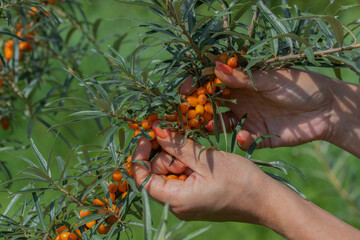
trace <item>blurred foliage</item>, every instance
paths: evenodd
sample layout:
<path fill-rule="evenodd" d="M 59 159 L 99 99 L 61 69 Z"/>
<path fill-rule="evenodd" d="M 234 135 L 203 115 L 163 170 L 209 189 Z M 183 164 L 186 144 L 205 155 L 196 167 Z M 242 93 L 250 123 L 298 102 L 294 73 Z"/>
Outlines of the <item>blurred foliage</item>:
<path fill-rule="evenodd" d="M 144 69 L 148 68 L 148 79 L 161 77 L 165 82 L 178 71 L 184 69 L 201 78 L 202 69 L 211 66 L 212 56 L 224 52 L 247 50 L 242 66 L 246 69 L 255 68 L 273 68 L 297 65 L 348 81 L 359 78 L 354 73 L 341 67 L 345 65 L 359 74 L 359 54 L 354 51 L 323 54 L 324 49 L 334 49 L 354 43 L 352 35 L 329 29 L 343 29 L 343 23 L 359 37 L 358 24 L 352 17 L 359 9 L 354 1 L 318 1 L 316 5 L 309 1 L 288 1 L 290 7 L 283 1 L 268 1 L 267 5 L 277 16 L 286 15 L 289 21 L 279 21 L 263 13 L 253 28 L 253 35 L 247 36 L 249 27 L 252 23 L 253 13 L 257 11 L 249 2 L 240 1 L 235 4 L 229 2 L 227 11 L 237 13 L 235 22 L 231 22 L 222 33 L 224 16 L 221 12 L 221 5 L 200 9 L 197 21 L 204 19 L 203 25 L 198 24 L 198 34 L 195 41 L 201 53 L 197 54 L 195 49 L 186 49 L 195 52 L 195 68 L 185 68 L 189 61 L 182 58 L 185 39 L 181 37 L 170 43 L 161 35 L 162 29 L 171 29 L 170 25 L 156 25 L 165 16 L 150 14 L 150 10 L 113 1 L 107 5 L 103 1 L 79 2 L 66 0 L 53 7 L 50 17 L 46 17 L 48 6 L 29 1 L 15 11 L 19 14 L 11 15 L 11 25 L 2 24 L 3 42 L 12 37 L 16 22 L 28 22 L 26 14 L 32 6 L 39 7 L 41 17 L 36 15 L 29 21 L 34 21 L 29 31 L 34 30 L 39 43 L 33 43 L 34 51 L 25 55 L 22 62 L 16 57 L 7 63 L 2 58 L 2 75 L 7 81 L 18 85 L 3 88 L 1 98 L 1 116 L 11 120 L 12 129 L 7 132 L 1 131 L 0 147 L 1 155 L 0 169 L 3 174 L 0 178 L 9 179 L 11 175 L 15 176 L 27 174 L 44 178 L 37 170 L 28 168 L 24 173 L 21 160 L 12 154 L 19 154 L 28 159 L 34 159 L 33 149 L 37 156 L 36 165 L 45 173 L 55 172 L 57 186 L 64 187 L 64 191 L 80 191 L 83 196 L 86 189 L 79 190 L 78 176 L 85 172 L 96 172 L 94 178 L 99 178 L 93 186 L 100 192 L 105 191 L 101 183 L 105 175 L 121 165 L 125 158 L 125 153 L 118 159 L 111 144 L 119 144 L 112 134 L 124 122 L 108 118 L 94 122 L 86 121 L 60 127 L 54 124 L 68 122 L 68 112 L 91 110 L 104 111 L 102 101 L 119 103 L 122 90 L 129 91 L 125 83 L 130 79 L 120 75 L 119 67 L 144 82 Z M 297 147 L 255 151 L 251 157 L 268 162 L 279 161 L 290 163 L 300 169 L 309 180 L 310 184 L 304 183 L 295 173 L 289 172 L 286 179 L 298 187 L 314 203 L 356 227 L 360 227 L 358 179 L 356 175 L 360 169 L 357 159 L 326 143 L 315 143 Z M 263 227 L 234 223 L 211 223 L 212 228 L 195 239 L 282 239 L 278 235 Z M 40 192 L 30 194 L 13 206 L 19 207 L 41 198 L 42 205 L 35 204 L 25 222 L 33 221 L 31 227 L 42 223 L 33 219 L 42 214 L 39 209 L 53 206 L 61 195 L 44 193 L 50 186 L 35 184 Z M 168 111 L 168 106 L 153 106 L 145 104 L 127 117 L 143 117 L 154 111 L 154 107 L 161 112 Z M 35 192 L 24 188 L 23 183 L 15 181 L 11 188 L 3 190 L 17 199 L 16 191 Z M 173 92 L 187 75 L 173 80 L 168 93 L 157 97 L 177 97 Z M 69 214 L 65 219 L 75 216 L 74 208 L 63 202 L 56 207 L 60 211 L 64 207 Z M 186 223 L 191 231 L 208 226 L 207 222 Z M 143 236 L 143 229 L 133 227 L 134 240 Z M 3 210 L 8 205 L 9 199 L 2 192 L 0 202 Z M 207 17 L 209 9 L 220 10 L 210 22 Z M 203 44 L 206 38 L 215 47 L 212 52 Z M 93 165 L 91 169 L 86 163 L 88 147 Z M 142 48 L 144 43 L 152 46 L 162 42 L 164 47 Z M 86 100 L 90 95 L 90 101 L 81 102 L 65 98 L 68 96 Z M 162 66 L 153 56 L 164 50 L 169 51 L 160 53 Z M 171 226 L 178 222 L 171 214 L 168 221 Z M 158 204 L 152 204 L 152 212 L 160 212 Z M 261 11 L 268 11 L 259 1 L 255 1 Z M 153 214 L 154 221 L 161 224 L 160 215 Z M 9 19 L 9 12 L 2 8 L 1 14 Z M 11 150 L 19 150 L 31 146 L 33 150 L 4 152 Z M 91 96 L 90 91 L 83 91 L 86 86 L 97 93 Z M 129 198 L 139 201 L 135 191 Z M 60 168 L 68 163 L 66 174 Z M 92 146 L 71 148 L 75 144 Z M 283 61 L 278 61 L 277 56 L 288 57 Z M 128 132 L 125 138 L 129 144 L 131 136 Z M 147 19 L 143 24 L 134 18 Z M 131 56 L 124 59 L 117 55 L 118 50 L 122 56 Z M 309 12 L 319 15 L 315 20 Z M 313 31 L 307 30 L 309 25 L 314 25 Z M 131 55 L 131 49 L 137 49 L 136 54 Z M 54 137 L 47 133 L 49 126 L 51 130 Z M 227 148 L 221 143 L 217 146 L 222 149 Z M 28 137 L 32 137 L 36 145 L 30 142 Z M 44 158 L 39 152 L 50 155 Z M 17 1 L 1 1 L 4 4 Z M 76 75 L 80 81 L 80 88 L 76 80 Z M 115 51 L 108 50 L 110 44 Z M 146 41 L 140 41 L 139 34 Z M 157 87 L 151 83 L 148 88 Z M 50 213 L 50 221 L 55 219 Z M 98 133 L 105 138 L 96 137 Z M 124 209 L 127 205 L 120 202 Z M 154 30 L 159 32 L 154 37 Z M 142 67 L 135 70 L 135 65 Z M 300 56 L 293 58 L 294 53 Z M 297 10 L 293 5 L 299 5 Z"/>

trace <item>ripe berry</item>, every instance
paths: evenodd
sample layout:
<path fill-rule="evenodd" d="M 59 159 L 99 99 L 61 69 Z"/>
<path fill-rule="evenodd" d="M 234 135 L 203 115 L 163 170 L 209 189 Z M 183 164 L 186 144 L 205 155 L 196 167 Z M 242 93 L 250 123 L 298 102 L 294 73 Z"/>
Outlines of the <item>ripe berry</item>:
<path fill-rule="evenodd" d="M 68 240 L 68 238 L 70 234 L 70 232 L 63 232 L 65 233 L 61 233 L 60 236 L 60 240 Z"/>
<path fill-rule="evenodd" d="M 61 226 L 57 228 L 56 229 L 56 230 L 59 234 L 66 230 L 69 230 L 67 229 L 69 228 L 64 225 Z"/>
<path fill-rule="evenodd" d="M 108 188 L 109 192 L 111 193 L 115 193 L 117 190 L 118 189 L 116 184 L 113 183 L 109 185 Z"/>
<path fill-rule="evenodd" d="M 199 104 L 202 105 L 203 105 L 207 102 L 207 98 L 205 94 L 200 94 L 197 99 Z"/>
<path fill-rule="evenodd" d="M 123 177 L 120 171 L 116 171 L 112 174 L 112 178 L 114 182 L 120 182 L 121 181 Z"/>
<path fill-rule="evenodd" d="M 192 96 L 188 96 L 190 97 L 187 97 L 187 100 L 190 106 L 192 107 L 196 107 L 197 104 L 198 106 L 198 102 L 197 97 Z"/>
<path fill-rule="evenodd" d="M 165 116 L 167 121 L 171 122 L 175 122 L 177 118 L 177 113 L 173 113 L 172 115 L 167 115 Z"/>
<path fill-rule="evenodd" d="M 141 122 L 141 126 L 146 130 L 149 130 L 150 129 L 152 124 L 151 123 L 149 120 L 145 120 Z"/>
<path fill-rule="evenodd" d="M 81 216 L 79 217 L 84 217 L 90 214 L 90 211 L 88 210 L 82 209 L 79 214 Z"/>
<path fill-rule="evenodd" d="M 189 126 L 193 127 L 197 129 L 201 127 L 201 124 L 200 124 L 198 119 L 190 119 L 189 122 Z"/>
<path fill-rule="evenodd" d="M 138 129 L 134 132 L 133 137 L 136 137 L 141 131 Z"/>
<path fill-rule="evenodd" d="M 90 228 L 97 223 L 95 222 L 97 221 L 93 221 L 86 223 L 86 227 L 89 228 Z"/>
<path fill-rule="evenodd" d="M 6 41 L 4 45 L 6 49 L 7 48 L 12 48 L 13 46 L 14 41 L 13 40 L 9 40 L 7 41 Z"/>
<path fill-rule="evenodd" d="M 109 231 L 111 227 L 112 226 L 106 226 L 103 224 L 101 224 L 98 228 L 97 230 L 99 234 L 107 234 Z"/>
<path fill-rule="evenodd" d="M 236 58 L 234 57 L 233 57 L 229 58 L 229 60 L 227 61 L 227 65 L 231 67 L 232 68 L 236 68 L 237 66 L 237 62 L 238 62 Z"/>
<path fill-rule="evenodd" d="M 129 128 L 136 130 L 139 129 L 139 124 L 135 123 L 128 123 Z"/>
<path fill-rule="evenodd" d="M 158 114 L 156 113 L 150 115 L 146 118 L 151 122 L 153 122 L 158 119 Z"/>
<path fill-rule="evenodd" d="M 211 82 L 207 82 L 205 86 L 206 86 L 207 92 L 209 94 L 213 94 L 216 90 L 216 86 L 212 86 L 212 83 Z"/>
<path fill-rule="evenodd" d="M 189 103 L 185 102 L 184 102 L 180 104 L 180 109 L 182 114 L 188 113 L 186 112 L 188 111 L 190 107 Z"/>
<path fill-rule="evenodd" d="M 202 117 L 203 117 L 205 121 L 209 121 L 212 120 L 213 116 L 212 118 L 212 114 L 209 114 L 209 113 L 205 111 Z"/>
<path fill-rule="evenodd" d="M 104 205 L 106 204 L 99 199 L 95 199 L 93 202 L 93 205 L 100 206 Z"/>
<path fill-rule="evenodd" d="M 126 192 L 127 190 L 127 181 L 126 180 L 122 182 L 119 182 L 118 185 L 118 190 L 121 192 Z"/>
<path fill-rule="evenodd" d="M 151 131 L 147 132 L 148 134 L 151 138 L 151 140 L 154 140 L 156 137 L 156 135 L 154 131 L 153 130 L 149 130 Z"/>
<path fill-rule="evenodd" d="M 206 112 L 212 115 L 213 113 L 213 108 L 211 103 L 209 102 L 205 104 L 204 108 Z"/>
<path fill-rule="evenodd" d="M 213 82 L 213 84 L 222 84 L 222 82 L 219 78 L 215 78 Z"/>
<path fill-rule="evenodd" d="M 197 95 L 206 94 L 207 92 L 206 88 L 202 87 L 199 87 L 197 90 Z"/>
<path fill-rule="evenodd" d="M 195 109 L 196 113 L 200 115 L 204 114 L 204 110 L 205 112 L 204 107 L 205 106 L 199 105 L 197 105 Z"/>
<path fill-rule="evenodd" d="M 225 89 L 222 93 L 222 95 L 225 95 L 223 96 L 228 95 L 230 94 L 230 89 L 228 88 L 229 89 Z"/>
<path fill-rule="evenodd" d="M 188 120 L 189 119 L 193 119 L 197 117 L 198 113 L 194 110 L 189 110 L 187 113 Z"/>
<path fill-rule="evenodd" d="M 178 176 L 176 175 L 171 174 L 173 175 L 169 175 L 165 178 L 168 180 L 174 179 L 178 179 Z"/>
<path fill-rule="evenodd" d="M 179 176 L 179 180 L 185 181 L 188 177 L 187 175 L 183 174 Z"/>
<path fill-rule="evenodd" d="M 4 51 L 4 55 L 7 60 L 9 60 L 13 58 L 13 52 L 14 54 L 13 49 L 14 48 L 6 47 L 5 47 Z"/>

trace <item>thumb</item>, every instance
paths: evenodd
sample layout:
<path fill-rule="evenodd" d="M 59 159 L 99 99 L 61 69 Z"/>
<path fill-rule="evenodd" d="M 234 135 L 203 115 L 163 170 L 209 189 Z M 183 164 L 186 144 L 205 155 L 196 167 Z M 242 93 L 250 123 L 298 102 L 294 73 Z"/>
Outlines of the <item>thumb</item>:
<path fill-rule="evenodd" d="M 232 68 L 229 66 L 223 63 L 222 62 L 216 61 L 215 73 L 218 78 L 228 87 L 233 88 L 246 88 L 254 90 L 254 84 L 256 88 L 261 90 L 268 76 L 265 78 L 258 75 L 261 75 L 261 71 L 256 71 L 252 72 L 254 83 L 253 83 L 250 77 L 247 73 L 243 71 L 239 68 Z"/>

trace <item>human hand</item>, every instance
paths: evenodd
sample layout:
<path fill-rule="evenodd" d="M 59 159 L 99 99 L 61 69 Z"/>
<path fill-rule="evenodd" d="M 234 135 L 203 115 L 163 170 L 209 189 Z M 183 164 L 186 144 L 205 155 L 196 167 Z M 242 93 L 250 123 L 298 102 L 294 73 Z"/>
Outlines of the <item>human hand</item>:
<path fill-rule="evenodd" d="M 227 87 L 231 88 L 231 93 L 225 97 L 231 99 L 236 99 L 236 104 L 227 102 L 226 101 L 225 106 L 229 107 L 230 111 L 224 114 L 224 120 L 228 129 L 231 129 L 246 112 L 247 114 L 247 119 L 238 135 L 239 145 L 242 149 L 247 150 L 255 139 L 262 135 L 275 134 L 281 137 L 265 139 L 258 147 L 269 147 L 292 146 L 320 139 L 326 140 L 330 139 L 333 133 L 335 117 L 334 110 L 335 93 L 341 95 L 340 89 L 338 89 L 339 82 L 323 75 L 317 73 L 295 69 L 290 69 L 270 70 L 264 71 L 258 70 L 252 72 L 253 77 L 257 90 L 255 90 L 250 78 L 246 73 L 239 69 L 233 69 L 226 65 L 220 62 L 216 62 L 215 74 Z M 206 126 L 208 130 L 213 131 L 213 121 Z"/>
<path fill-rule="evenodd" d="M 274 181 L 265 174 L 249 160 L 237 155 L 219 151 L 207 150 L 202 153 L 198 159 L 199 153 L 204 147 L 189 139 L 181 146 L 184 136 L 179 133 L 172 132 L 168 129 L 161 129 L 157 127 L 152 127 L 163 150 L 149 163 L 151 145 L 148 140 L 142 138 L 132 158 L 143 161 L 148 165 L 149 169 L 140 164 L 134 164 L 134 179 L 138 186 L 145 180 L 148 175 L 152 174 L 150 180 L 144 187 L 150 196 L 163 204 L 169 201 L 169 208 L 178 218 L 186 220 L 231 221 L 257 223 L 261 221 L 262 215 L 267 211 L 262 211 L 264 200 L 271 189 L 267 183 Z M 184 172 L 189 176 L 185 181 L 177 180 L 165 180 L 168 172 L 179 173 Z M 169 166 L 172 160 L 172 155 L 175 159 L 173 164 Z"/>

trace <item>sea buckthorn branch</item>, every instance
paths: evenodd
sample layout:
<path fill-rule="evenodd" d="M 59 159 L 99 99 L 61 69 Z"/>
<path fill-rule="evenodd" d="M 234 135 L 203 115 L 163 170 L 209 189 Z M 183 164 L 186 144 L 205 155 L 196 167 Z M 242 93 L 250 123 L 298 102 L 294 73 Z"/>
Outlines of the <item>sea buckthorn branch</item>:
<path fill-rule="evenodd" d="M 283 56 L 273 58 L 263 61 L 258 62 L 255 66 L 267 65 L 273 63 L 280 62 L 284 62 L 294 60 L 303 59 L 307 58 L 306 54 L 304 53 L 301 53 L 297 54 L 291 54 Z M 349 51 L 360 48 L 360 44 L 358 43 L 354 43 L 354 44 L 342 47 L 328 49 L 326 50 L 322 50 L 316 51 L 314 52 L 314 56 L 324 56 L 329 55 L 335 53 L 346 51 Z"/>

